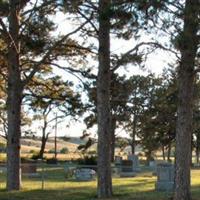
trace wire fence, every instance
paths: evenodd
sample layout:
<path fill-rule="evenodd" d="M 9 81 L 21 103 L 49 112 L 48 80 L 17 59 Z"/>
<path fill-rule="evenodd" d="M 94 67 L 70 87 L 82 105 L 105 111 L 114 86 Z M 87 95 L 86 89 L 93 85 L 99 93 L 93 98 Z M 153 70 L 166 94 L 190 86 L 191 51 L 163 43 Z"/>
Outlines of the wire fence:
<path fill-rule="evenodd" d="M 56 164 L 36 163 L 22 163 L 21 166 L 22 188 L 27 189 L 37 189 L 41 190 L 48 189 L 59 186 L 64 188 L 66 185 L 66 183 L 71 181 L 75 182 L 92 181 L 96 182 L 97 170 L 97 166 L 95 165 L 79 165 L 70 163 L 64 164 Z M 1 164 L 0 167 L 0 189 L 2 190 L 6 189 L 6 175 L 7 173 L 6 164 Z M 119 174 L 121 170 L 121 166 L 112 166 L 112 175 L 113 177 L 117 177 L 121 176 Z"/>

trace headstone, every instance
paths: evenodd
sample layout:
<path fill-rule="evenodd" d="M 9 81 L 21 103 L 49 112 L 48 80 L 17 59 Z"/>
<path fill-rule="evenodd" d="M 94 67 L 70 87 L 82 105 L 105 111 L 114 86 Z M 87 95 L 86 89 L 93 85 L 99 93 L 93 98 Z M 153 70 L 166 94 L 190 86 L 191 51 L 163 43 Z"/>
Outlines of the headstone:
<path fill-rule="evenodd" d="M 194 163 L 193 165 L 195 168 L 199 168 L 200 167 L 200 163 Z"/>
<path fill-rule="evenodd" d="M 134 177 L 136 175 L 134 171 L 133 170 L 133 164 L 132 160 L 122 160 L 121 164 L 121 168 L 120 177 Z"/>
<path fill-rule="evenodd" d="M 35 163 L 23 163 L 21 166 L 22 173 L 25 174 L 30 174 L 31 173 L 32 174 L 37 172 L 36 165 Z"/>
<path fill-rule="evenodd" d="M 149 167 L 154 168 L 156 168 L 156 161 L 149 161 Z"/>
<path fill-rule="evenodd" d="M 174 176 L 175 172 L 174 165 L 173 165 L 170 163 L 161 163 L 157 165 L 157 181 L 155 186 L 156 188 L 156 190 L 161 191 L 165 191 L 172 192 L 174 188 Z"/>
<path fill-rule="evenodd" d="M 157 163 L 154 159 L 154 161 L 149 161 L 149 168 L 153 171 L 152 174 L 154 176 L 158 175 L 157 174 Z"/>
<path fill-rule="evenodd" d="M 27 176 L 31 178 L 36 178 L 40 177 L 40 175 L 37 171 L 37 162 L 35 160 L 29 159 L 24 159 L 26 160 L 22 160 L 21 166 L 21 170 L 22 174 L 23 175 Z"/>
<path fill-rule="evenodd" d="M 115 174 L 119 175 L 121 170 L 122 159 L 123 158 L 119 156 L 115 156 L 115 158 L 114 165 L 115 163 L 114 174 Z"/>
<path fill-rule="evenodd" d="M 81 181 L 89 181 L 94 179 L 96 174 L 96 173 L 93 169 L 85 168 L 79 168 L 75 170 L 75 176 L 76 180 Z"/>
<path fill-rule="evenodd" d="M 123 158 L 119 156 L 115 156 L 115 165 L 121 165 L 122 159 Z"/>
<path fill-rule="evenodd" d="M 132 170 L 135 172 L 140 172 L 141 170 L 139 164 L 139 160 L 137 155 L 130 155 L 127 157 L 129 158 L 127 159 L 132 161 Z"/>

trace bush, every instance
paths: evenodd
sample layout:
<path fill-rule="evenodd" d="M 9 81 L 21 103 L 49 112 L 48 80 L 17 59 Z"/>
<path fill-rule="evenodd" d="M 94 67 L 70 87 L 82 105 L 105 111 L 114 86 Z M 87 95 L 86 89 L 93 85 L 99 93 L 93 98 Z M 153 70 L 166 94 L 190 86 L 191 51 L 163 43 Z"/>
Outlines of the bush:
<path fill-rule="evenodd" d="M 60 152 L 61 154 L 65 154 L 69 153 L 69 151 L 67 147 L 65 147 L 61 149 Z"/>
<path fill-rule="evenodd" d="M 46 159 L 46 163 L 49 164 L 57 164 L 58 160 L 55 158 L 49 158 L 51 159 Z"/>
<path fill-rule="evenodd" d="M 55 149 L 51 149 L 47 152 L 50 153 L 55 153 Z"/>
<path fill-rule="evenodd" d="M 78 159 L 78 164 L 83 165 L 97 165 L 97 157 L 95 156 L 85 156 L 84 158 Z"/>
<path fill-rule="evenodd" d="M 39 153 L 36 153 L 32 155 L 31 158 L 31 159 L 36 160 L 40 158 L 39 155 Z"/>

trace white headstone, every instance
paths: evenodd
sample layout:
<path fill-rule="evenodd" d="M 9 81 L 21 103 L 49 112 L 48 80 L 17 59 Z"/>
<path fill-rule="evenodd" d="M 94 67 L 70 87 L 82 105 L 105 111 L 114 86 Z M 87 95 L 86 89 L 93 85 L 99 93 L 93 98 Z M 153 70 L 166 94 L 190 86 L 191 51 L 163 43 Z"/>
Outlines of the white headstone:
<path fill-rule="evenodd" d="M 156 190 L 161 191 L 173 191 L 174 187 L 174 176 L 175 172 L 174 165 L 173 165 L 170 163 L 162 163 L 157 165 L 157 175 Z"/>
<path fill-rule="evenodd" d="M 129 155 L 128 158 L 128 160 L 131 160 L 132 162 L 133 171 L 138 172 L 142 171 L 141 170 L 139 164 L 139 160 L 137 155 Z"/>
<path fill-rule="evenodd" d="M 81 169 L 76 169 L 75 172 L 75 176 L 76 180 L 81 181 L 88 181 L 93 180 L 96 174 L 96 173 L 93 169 L 85 168 L 79 168 Z"/>

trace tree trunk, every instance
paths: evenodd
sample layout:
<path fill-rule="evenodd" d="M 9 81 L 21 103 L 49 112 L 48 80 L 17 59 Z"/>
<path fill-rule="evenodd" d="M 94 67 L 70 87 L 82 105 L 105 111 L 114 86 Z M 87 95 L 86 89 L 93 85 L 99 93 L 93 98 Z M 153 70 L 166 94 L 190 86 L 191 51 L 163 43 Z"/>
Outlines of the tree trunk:
<path fill-rule="evenodd" d="M 168 162 L 171 162 L 171 157 L 170 159 L 171 155 L 171 142 L 169 142 L 168 146 L 167 159 Z"/>
<path fill-rule="evenodd" d="M 114 116 L 110 117 L 112 118 L 111 121 L 111 162 L 114 162 L 115 152 L 115 134 L 116 124 L 116 120 Z"/>
<path fill-rule="evenodd" d="M 136 144 L 135 144 L 136 130 L 136 122 L 137 124 L 136 114 L 134 114 L 133 126 L 132 135 L 132 139 L 131 146 L 132 154 L 135 154 L 135 148 Z"/>
<path fill-rule="evenodd" d="M 46 118 L 44 121 L 44 125 L 42 129 L 42 133 L 41 146 L 39 154 L 38 158 L 39 157 L 41 159 L 43 159 L 45 149 L 46 143 L 48 139 L 48 133 L 46 136 L 46 131 L 47 125 Z"/>
<path fill-rule="evenodd" d="M 41 159 L 43 159 L 44 155 L 45 148 L 46 144 L 48 138 L 47 138 L 44 136 L 42 136 L 41 145 L 39 155 L 38 157 Z"/>
<path fill-rule="evenodd" d="M 57 114 L 56 112 L 55 126 L 55 132 L 54 143 L 54 147 L 55 153 L 54 151 L 55 159 L 57 159 Z"/>
<path fill-rule="evenodd" d="M 145 154 L 146 158 L 146 163 L 148 166 L 149 162 L 150 160 L 151 162 L 152 158 L 152 153 L 149 149 Z"/>
<path fill-rule="evenodd" d="M 197 36 L 198 24 L 199 0 L 186 0 L 184 15 L 184 29 L 182 35 L 182 39 L 180 43 L 181 59 L 180 67 L 178 73 L 178 85 L 179 97 L 177 115 L 176 140 L 176 162 L 175 189 L 174 200 L 191 200 L 190 187 L 190 173 L 191 151 L 191 144 L 192 126 L 193 104 L 193 92 L 194 76 L 194 72 L 195 58 L 197 50 Z"/>
<path fill-rule="evenodd" d="M 107 198 L 112 196 L 112 189 L 111 166 L 111 153 L 110 144 L 111 140 L 110 127 L 110 20 L 109 18 L 110 0 L 99 0 L 99 67 L 97 85 L 97 105 L 98 139 L 98 189 L 97 194 L 98 192 L 98 198 Z"/>
<path fill-rule="evenodd" d="M 7 95 L 8 93 L 7 102 L 7 109 L 8 129 L 7 152 L 7 190 L 19 190 L 21 185 L 20 162 L 20 146 L 21 128 L 20 130 L 21 122 L 21 113 L 22 91 L 22 86 L 20 76 L 20 72 L 19 51 L 20 53 L 19 44 L 19 11 L 18 0 L 10 0 L 9 3 L 10 3 L 9 22 L 9 33 L 12 40 L 8 45 L 8 72 Z"/>
<path fill-rule="evenodd" d="M 47 141 L 45 137 L 42 136 L 42 141 L 39 154 L 38 156 L 41 160 L 42 158 L 43 160 L 45 147 L 46 145 L 46 141 Z"/>
<path fill-rule="evenodd" d="M 162 152 L 163 160 L 165 160 L 165 147 L 166 146 L 162 145 Z"/>

